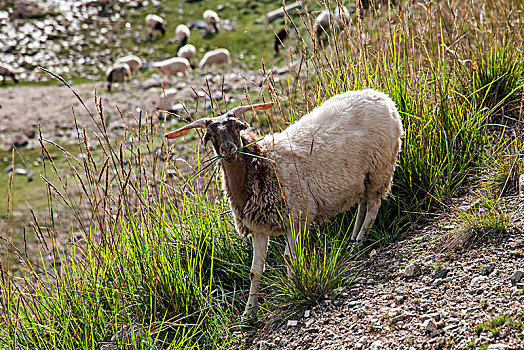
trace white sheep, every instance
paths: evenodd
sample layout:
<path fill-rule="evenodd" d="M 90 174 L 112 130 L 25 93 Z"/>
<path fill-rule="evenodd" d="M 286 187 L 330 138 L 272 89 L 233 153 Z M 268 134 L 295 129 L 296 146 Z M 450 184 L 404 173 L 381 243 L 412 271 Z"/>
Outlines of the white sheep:
<path fill-rule="evenodd" d="M 330 29 L 331 21 L 331 13 L 327 10 L 323 10 L 317 17 L 314 22 L 314 30 L 318 39 L 321 40 L 322 33 L 326 32 Z M 339 28 L 343 28 L 349 25 L 351 20 L 349 10 L 344 6 L 337 6 L 334 11 L 334 15 L 333 16 L 335 21 L 334 25 Z"/>
<path fill-rule="evenodd" d="M 149 36 L 149 40 L 152 40 L 153 32 L 156 30 L 160 31 L 162 35 L 162 37 L 165 36 L 165 20 L 161 17 L 157 15 L 153 14 L 148 14 L 145 18 L 145 25 L 147 29 Z"/>
<path fill-rule="evenodd" d="M 185 58 L 191 63 L 191 60 L 195 57 L 196 51 L 196 47 L 190 44 L 187 44 L 183 46 L 177 51 L 177 56 Z"/>
<path fill-rule="evenodd" d="M 127 63 L 118 63 L 109 68 L 106 72 L 106 76 L 107 86 L 108 91 L 111 91 L 111 85 L 116 82 L 122 82 L 123 84 L 130 79 L 131 75 L 131 69 Z"/>
<path fill-rule="evenodd" d="M 183 73 L 186 78 L 188 77 L 188 72 L 192 70 L 189 62 L 186 58 L 180 57 L 175 57 L 162 61 L 157 62 L 153 62 L 150 69 L 156 70 L 164 76 L 176 75 L 179 72 Z"/>
<path fill-rule="evenodd" d="M 211 10 L 205 10 L 203 13 L 203 18 L 206 23 L 208 32 L 212 32 L 211 31 L 212 28 L 215 33 L 218 33 L 218 29 L 217 25 L 219 21 L 219 17 L 217 13 L 215 11 Z"/>
<path fill-rule="evenodd" d="M 199 66 L 200 69 L 204 68 L 204 67 L 213 65 L 224 64 L 228 67 L 231 63 L 230 53 L 227 49 L 222 48 L 213 50 L 206 53 L 200 61 Z"/>
<path fill-rule="evenodd" d="M 320 40 L 323 32 L 325 32 L 329 30 L 330 22 L 330 14 L 328 10 L 324 10 L 315 18 L 314 25 L 314 30 L 318 39 Z"/>
<path fill-rule="evenodd" d="M 137 74 L 139 70 L 142 65 L 142 61 L 138 56 L 132 55 L 129 55 L 118 58 L 115 62 L 115 66 L 121 63 L 125 63 L 128 64 L 132 74 Z"/>
<path fill-rule="evenodd" d="M 175 31 L 176 37 L 179 42 L 180 42 L 182 46 L 186 45 L 190 37 L 190 30 L 188 26 L 184 24 L 180 24 L 176 27 Z"/>
<path fill-rule="evenodd" d="M 3 82 L 5 82 L 6 78 L 6 77 L 10 77 L 14 82 L 16 84 L 19 82 L 15 75 L 13 67 L 5 63 L 1 63 L 0 61 L 0 75 L 3 76 Z"/>
<path fill-rule="evenodd" d="M 257 143 L 258 137 L 244 130 L 249 126 L 236 118 L 246 111 L 271 108 L 274 103 L 238 107 L 221 116 L 199 119 L 165 136 L 173 139 L 194 128 L 207 128 L 203 141 L 212 141 L 216 153 L 222 157 L 222 184 L 232 210 L 237 231 L 242 235 L 252 235 L 254 250 L 250 276 L 251 284 L 245 315 L 249 316 L 256 309 L 261 275 L 264 269 L 269 236 L 287 235 L 286 255 L 293 257 L 295 241 L 301 233 L 307 233 L 311 222 L 323 217 L 329 217 L 349 209 L 359 202 L 357 215 L 351 238 L 361 244 L 374 222 L 382 200 L 389 193 L 403 134 L 402 122 L 394 102 L 386 94 L 370 89 L 358 91 L 349 91 L 332 97 L 280 133 L 270 134 Z M 288 275 L 293 276 L 288 266 Z M 242 147 L 242 153 L 237 152 Z"/>
<path fill-rule="evenodd" d="M 350 13 L 346 6 L 339 6 L 337 5 L 334 12 L 334 17 L 338 26 L 341 28 L 345 28 L 343 27 L 349 25 L 351 20 L 350 15 Z"/>

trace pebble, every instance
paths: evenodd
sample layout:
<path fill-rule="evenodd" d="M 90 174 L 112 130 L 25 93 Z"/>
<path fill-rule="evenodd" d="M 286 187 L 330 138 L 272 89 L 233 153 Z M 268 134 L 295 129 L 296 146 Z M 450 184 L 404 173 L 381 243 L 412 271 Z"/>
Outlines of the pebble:
<path fill-rule="evenodd" d="M 517 270 L 511 275 L 510 279 L 513 284 L 517 284 L 518 283 L 523 279 L 524 275 L 524 271 L 518 270 Z"/>
<path fill-rule="evenodd" d="M 381 349 L 383 348 L 383 344 L 381 340 L 377 340 L 375 341 L 370 345 L 369 350 L 376 350 Z"/>
<path fill-rule="evenodd" d="M 420 266 L 419 266 L 415 264 L 409 264 L 404 270 L 404 275 L 409 278 L 414 277 L 420 273 Z"/>
<path fill-rule="evenodd" d="M 433 332 L 437 330 L 437 326 L 435 321 L 432 319 L 427 319 L 423 322 L 422 327 L 422 328 L 428 332 Z"/>
<path fill-rule="evenodd" d="M 296 320 L 288 320 L 287 325 L 289 327 L 294 327 L 298 326 L 298 321 Z"/>
<path fill-rule="evenodd" d="M 491 263 L 488 264 L 483 266 L 480 272 L 481 275 L 488 276 L 494 271 L 495 267 L 495 265 Z"/>
<path fill-rule="evenodd" d="M 483 275 L 481 275 L 473 278 L 470 283 L 470 288 L 475 288 L 479 287 L 480 284 L 488 279 L 488 277 Z"/>
<path fill-rule="evenodd" d="M 443 268 L 433 274 L 432 278 L 435 279 L 443 279 L 447 276 L 450 271 L 450 270 L 446 268 Z"/>
<path fill-rule="evenodd" d="M 510 349 L 510 347 L 508 345 L 504 344 L 489 344 L 487 350 L 501 350 Z"/>

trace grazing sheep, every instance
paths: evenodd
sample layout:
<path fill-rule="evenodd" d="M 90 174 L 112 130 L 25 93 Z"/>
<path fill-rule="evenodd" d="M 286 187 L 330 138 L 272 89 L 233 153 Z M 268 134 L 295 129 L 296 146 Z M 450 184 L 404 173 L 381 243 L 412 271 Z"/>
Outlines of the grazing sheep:
<path fill-rule="evenodd" d="M 230 53 L 227 49 L 222 48 L 214 50 L 208 52 L 204 55 L 199 64 L 199 68 L 201 69 L 207 66 L 222 64 L 229 66 L 231 62 Z"/>
<path fill-rule="evenodd" d="M 203 18 L 207 25 L 207 28 L 208 32 L 211 32 L 211 27 L 215 33 L 218 33 L 218 29 L 217 25 L 219 21 L 219 19 L 218 15 L 215 11 L 211 10 L 205 10 L 203 13 Z"/>
<path fill-rule="evenodd" d="M 188 73 L 191 69 L 189 61 L 185 58 L 181 57 L 173 57 L 173 58 L 162 61 L 152 63 L 151 68 L 160 72 L 164 76 L 175 75 L 180 72 L 183 73 L 186 78 L 188 77 Z"/>
<path fill-rule="evenodd" d="M 177 39 L 181 44 L 182 46 L 186 45 L 189 39 L 190 35 L 190 31 L 189 27 L 184 24 L 180 24 L 176 27 L 175 31 Z"/>
<path fill-rule="evenodd" d="M 323 10 L 316 18 L 314 22 L 314 30 L 316 34 L 318 40 L 320 40 L 323 32 L 325 32 L 329 30 L 330 22 L 330 14 L 328 10 Z"/>
<path fill-rule="evenodd" d="M 204 142 L 212 141 L 215 152 L 222 157 L 222 185 L 231 206 L 237 231 L 242 235 L 252 235 L 254 250 L 250 276 L 251 284 L 245 315 L 249 316 L 256 309 L 261 275 L 264 269 L 269 236 L 287 235 L 286 255 L 293 257 L 295 241 L 301 233 L 308 233 L 310 222 L 323 217 L 329 217 L 349 209 L 359 203 L 352 239 L 360 245 L 374 222 L 382 200 L 389 193 L 403 134 L 402 122 L 394 102 L 386 94 L 370 89 L 358 91 L 349 91 L 332 97 L 280 133 L 266 135 L 259 143 L 258 136 L 243 130 L 247 128 L 247 124 L 237 119 L 245 111 L 271 108 L 274 103 L 238 107 L 221 116 L 199 119 L 173 132 L 166 134 L 166 138 L 177 138 L 193 128 L 206 128 Z M 287 271 L 292 278 L 290 267 Z"/>
<path fill-rule="evenodd" d="M 149 40 L 151 41 L 152 40 L 153 32 L 156 30 L 160 31 L 162 35 L 162 37 L 165 36 L 165 22 L 163 18 L 157 15 L 152 14 L 148 14 L 145 18 L 145 25 L 148 31 L 149 35 Z"/>
<path fill-rule="evenodd" d="M 139 70 L 142 65 L 142 60 L 138 57 L 134 55 L 130 55 L 122 57 L 118 58 L 115 62 L 115 66 L 121 63 L 125 63 L 128 64 L 132 74 L 137 74 Z"/>
<path fill-rule="evenodd" d="M 284 42 L 287 38 L 288 37 L 288 33 L 286 28 L 282 28 L 276 33 L 275 37 L 274 46 L 274 52 L 278 54 L 280 45 L 281 46 L 284 46 Z"/>
<path fill-rule="evenodd" d="M 349 10 L 344 6 L 337 6 L 335 9 L 334 13 L 334 17 L 338 26 L 341 28 L 344 28 L 344 26 L 349 26 L 351 20 Z"/>
<path fill-rule="evenodd" d="M 116 82 L 122 82 L 123 84 L 130 79 L 131 75 L 131 69 L 127 63 L 120 63 L 114 65 L 107 70 L 106 73 L 107 87 L 108 91 L 111 91 L 111 85 Z"/>
<path fill-rule="evenodd" d="M 196 53 L 196 47 L 190 44 L 188 44 L 183 46 L 177 51 L 177 56 L 180 57 L 186 58 L 190 63 L 190 65 L 193 58 L 194 58 Z"/>
<path fill-rule="evenodd" d="M 322 36 L 322 33 L 326 32 L 330 29 L 331 21 L 331 13 L 327 10 L 323 10 L 317 17 L 314 22 L 314 30 L 318 40 L 320 40 Z M 344 6 L 337 6 L 334 12 L 335 26 L 339 28 L 343 28 L 349 25 L 351 20 L 349 10 Z"/>
<path fill-rule="evenodd" d="M 10 77 L 14 82 L 16 84 L 19 82 L 15 75 L 13 67 L 5 63 L 1 63 L 0 61 L 0 75 L 3 76 L 3 81 L 5 84 L 6 77 Z"/>

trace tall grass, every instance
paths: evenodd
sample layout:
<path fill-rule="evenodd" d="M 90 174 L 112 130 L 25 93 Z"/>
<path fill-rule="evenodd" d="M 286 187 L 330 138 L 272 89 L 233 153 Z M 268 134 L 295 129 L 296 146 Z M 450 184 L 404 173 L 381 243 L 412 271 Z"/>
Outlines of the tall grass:
<path fill-rule="evenodd" d="M 7 348 L 90 349 L 108 345 L 128 345 L 132 348 L 235 348 L 243 341 L 239 336 L 238 317 L 246 301 L 249 282 L 250 244 L 236 235 L 228 206 L 219 189 L 214 164 L 198 146 L 193 154 L 182 154 L 164 141 L 165 122 L 152 115 L 136 115 L 136 123 L 122 139 L 115 140 L 107 133 L 102 105 L 98 101 L 97 130 L 94 137 L 79 129 L 78 151 L 86 156 L 78 158 L 63 150 L 71 171 L 66 174 L 58 171 L 51 156 L 46 158 L 47 171 L 58 173 L 57 183 L 47 182 L 51 213 L 47 222 L 35 216 L 34 227 L 41 240 L 39 261 L 24 257 L 24 252 L 11 249 L 7 265 L 1 265 L 0 345 Z M 506 129 L 520 124 L 523 65 L 522 60 L 522 3 L 518 1 L 403 2 L 397 7 L 370 2 L 362 16 L 354 16 L 352 25 L 333 29 L 321 42 L 311 35 L 313 18 L 309 12 L 301 12 L 302 24 L 287 18 L 291 31 L 297 29 L 297 42 L 288 44 L 287 60 L 295 62 L 287 79 L 278 80 L 263 66 L 266 79 L 258 98 L 277 101 L 277 109 L 268 116 L 269 130 L 279 130 L 331 96 L 347 90 L 371 87 L 387 92 L 395 101 L 403 118 L 405 133 L 391 197 L 382 205 L 372 240 L 387 244 L 422 216 L 477 181 L 486 159 L 495 159 L 494 150 L 505 148 L 519 167 L 500 161 L 500 170 L 514 175 L 514 169 L 520 169 L 522 142 L 507 139 L 522 140 L 519 126 L 512 135 Z M 310 305 L 345 288 L 354 274 L 352 256 L 346 251 L 351 213 L 322 227 L 299 243 L 293 267 L 296 279 L 286 282 L 282 244 L 273 244 L 268 259 L 269 270 L 265 279 L 263 308 Z M 54 225 L 53 208 L 58 205 L 68 209 L 77 222 L 70 230 Z M 180 156 L 197 166 L 189 170 L 177 166 Z M 64 235 L 71 238 L 66 249 L 55 244 Z M 42 153 L 48 154 L 49 142 L 42 139 Z M 16 260 L 18 269 L 6 268 Z M 96 141 L 97 151 L 88 147 Z M 319 5 L 334 8 L 337 3 Z M 508 116 L 512 122 L 504 126 Z"/>

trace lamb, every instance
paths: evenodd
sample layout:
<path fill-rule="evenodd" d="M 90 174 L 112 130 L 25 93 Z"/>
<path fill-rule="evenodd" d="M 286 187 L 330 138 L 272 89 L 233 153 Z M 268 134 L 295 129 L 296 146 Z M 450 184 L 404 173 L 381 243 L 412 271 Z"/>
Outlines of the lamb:
<path fill-rule="evenodd" d="M 173 58 L 162 61 L 152 63 L 151 68 L 160 72 L 164 76 L 175 75 L 180 72 L 184 74 L 184 77 L 188 78 L 188 72 L 192 70 L 189 62 L 186 58 L 180 57 L 173 57 Z"/>
<path fill-rule="evenodd" d="M 189 27 L 184 24 L 180 24 L 176 27 L 175 31 L 177 39 L 181 44 L 181 46 L 182 46 L 186 45 L 189 39 L 190 35 L 190 31 Z"/>
<path fill-rule="evenodd" d="M 0 75 L 3 76 L 3 82 L 5 82 L 6 78 L 6 77 L 10 77 L 14 82 L 16 84 L 19 82 L 15 75 L 13 67 L 5 63 L 1 63 L 0 61 Z"/>
<path fill-rule="evenodd" d="M 165 36 L 165 22 L 163 18 L 157 15 L 152 14 L 148 14 L 145 18 L 145 25 L 148 31 L 149 35 L 149 40 L 151 41 L 152 40 L 153 32 L 156 30 L 160 31 L 162 35 L 162 37 Z"/>
<path fill-rule="evenodd" d="M 215 11 L 211 10 L 205 10 L 203 13 L 203 18 L 207 25 L 208 32 L 211 32 L 211 28 L 213 29 L 215 33 L 218 33 L 218 29 L 217 25 L 219 21 L 219 19 L 218 15 Z"/>
<path fill-rule="evenodd" d="M 131 69 L 127 63 L 118 63 L 109 68 L 106 72 L 107 88 L 110 93 L 111 89 L 111 85 L 116 82 L 120 82 L 124 83 L 130 79 L 131 75 Z"/>
<path fill-rule="evenodd" d="M 286 255 L 292 258 L 294 254 L 295 241 L 301 233 L 307 233 L 312 221 L 346 211 L 359 202 L 358 210 L 351 238 L 360 245 L 372 227 L 383 198 L 389 193 L 403 134 L 402 122 L 394 102 L 385 94 L 371 89 L 357 91 L 349 91 L 332 97 L 280 133 L 266 135 L 259 143 L 258 137 L 246 131 L 247 124 L 237 119 L 244 111 L 270 109 L 275 103 L 269 103 L 238 107 L 221 116 L 200 119 L 167 134 L 166 138 L 176 138 L 194 128 L 205 128 L 204 142 L 212 141 L 216 153 L 222 157 L 222 186 L 231 206 L 237 231 L 244 236 L 251 235 L 254 249 L 250 276 L 251 284 L 244 316 L 250 316 L 256 309 L 261 276 L 264 269 L 269 236 L 287 235 Z M 288 274 L 293 278 L 292 272 L 288 266 Z M 242 147 L 242 153 L 237 152 Z"/>
<path fill-rule="evenodd" d="M 222 64 L 229 66 L 231 62 L 230 53 L 227 49 L 221 48 L 219 49 L 213 50 L 206 53 L 201 60 L 199 64 L 199 68 L 201 69 L 207 66 Z"/>
<path fill-rule="evenodd" d="M 118 58 L 115 62 L 115 66 L 121 63 L 125 63 L 129 66 L 130 70 L 133 75 L 138 73 L 139 70 L 142 65 L 142 60 L 137 56 L 133 55 L 130 55 L 122 57 Z"/>

